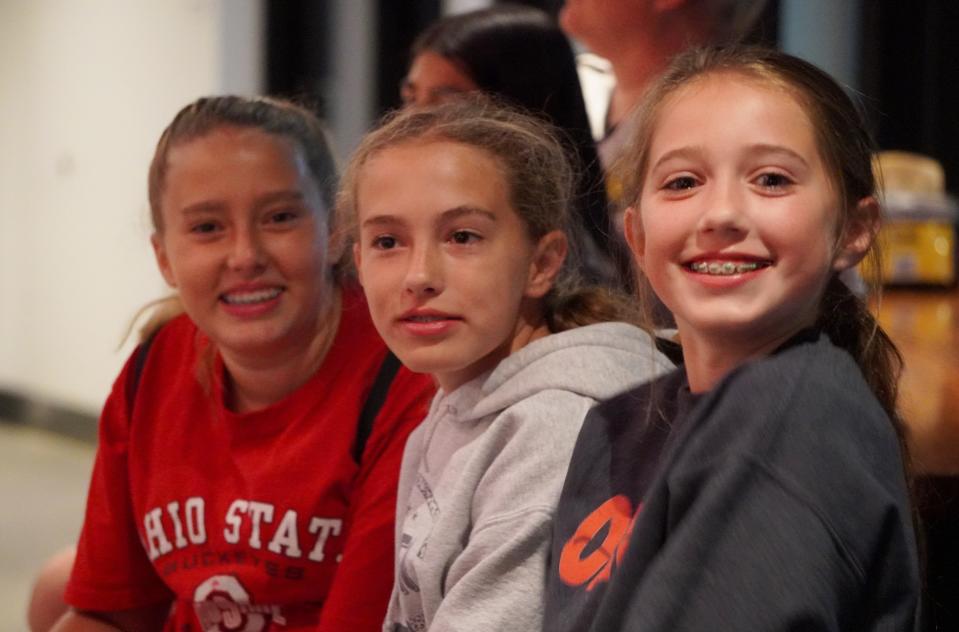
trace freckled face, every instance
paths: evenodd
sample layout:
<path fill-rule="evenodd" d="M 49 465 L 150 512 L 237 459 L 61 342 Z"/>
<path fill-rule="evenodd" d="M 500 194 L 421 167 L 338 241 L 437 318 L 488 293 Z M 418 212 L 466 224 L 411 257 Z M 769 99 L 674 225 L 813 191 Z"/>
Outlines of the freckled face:
<path fill-rule="evenodd" d="M 176 144 L 170 151 L 161 205 L 162 229 L 152 237 L 159 268 L 169 285 L 177 289 L 188 316 L 226 353 L 274 354 L 306 347 L 319 330 L 318 317 L 333 293 L 328 254 L 326 212 L 317 186 L 309 172 L 301 151 L 289 140 L 252 129 L 223 126 L 193 140 Z"/>
<path fill-rule="evenodd" d="M 478 90 L 478 86 L 469 75 L 451 60 L 430 51 L 425 51 L 415 56 L 408 73 L 401 86 L 401 97 L 405 105 L 425 106 L 438 104 L 467 92 Z"/>
<path fill-rule="evenodd" d="M 816 320 L 821 297 L 829 277 L 838 269 L 836 243 L 839 202 L 818 149 L 809 117 L 792 96 L 737 75 L 710 75 L 679 90 L 663 104 L 651 142 L 649 167 L 638 207 L 627 214 L 629 238 L 638 262 L 658 295 L 674 314 L 684 340 L 693 336 L 752 349 L 775 346 Z"/>
<path fill-rule="evenodd" d="M 530 278 L 536 246 L 528 236 L 526 227 L 511 205 L 509 188 L 495 159 L 484 151 L 459 143 L 444 141 L 402 143 L 378 152 L 362 167 L 357 188 L 359 243 L 354 246 L 354 255 L 376 328 L 393 351 L 413 371 L 433 373 L 447 392 L 492 368 L 510 352 L 524 303 L 538 300 L 546 292 L 531 287 Z"/>

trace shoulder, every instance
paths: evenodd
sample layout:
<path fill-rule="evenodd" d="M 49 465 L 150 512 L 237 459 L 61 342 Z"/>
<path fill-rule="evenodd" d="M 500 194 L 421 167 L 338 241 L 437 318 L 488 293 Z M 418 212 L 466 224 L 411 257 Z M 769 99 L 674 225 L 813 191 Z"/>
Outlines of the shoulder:
<path fill-rule="evenodd" d="M 823 333 L 816 338 L 793 345 L 771 356 L 746 365 L 723 381 L 708 398 L 718 411 L 730 406 L 745 413 L 742 417 L 745 423 L 765 427 L 794 441 L 801 439 L 818 443 L 834 443 L 836 439 L 870 443 L 876 438 L 881 443 L 896 442 L 892 423 L 866 383 L 861 371 L 851 356 L 834 345 Z"/>
<path fill-rule="evenodd" d="M 143 381 L 153 381 L 171 377 L 171 374 L 179 368 L 187 367 L 191 370 L 195 368 L 199 351 L 209 344 L 209 341 L 186 314 L 180 314 L 163 325 L 146 340 L 140 343 L 130 356 L 131 373 L 137 373 L 133 377 L 139 381 L 142 373 Z"/>
<path fill-rule="evenodd" d="M 855 550 L 891 519 L 908 523 L 908 495 L 900 448 L 894 425 L 871 393 L 853 359 L 822 335 L 818 339 L 802 342 L 737 370 L 701 400 L 694 411 L 689 434 L 671 471 L 671 480 L 716 478 L 716 473 L 744 465 L 814 513 L 843 542 Z M 869 556 L 860 549 L 858 559 L 863 560 Z"/>
<path fill-rule="evenodd" d="M 347 282 L 340 287 L 341 297 L 341 304 L 340 323 L 337 333 L 337 342 L 346 340 L 350 344 L 362 345 L 373 350 L 385 350 L 385 346 L 374 327 L 362 289 L 352 282 Z"/>
<path fill-rule="evenodd" d="M 492 374 L 484 387 L 489 392 L 498 391 L 509 403 L 533 397 L 544 391 L 567 391 L 572 395 L 598 400 L 606 399 L 673 369 L 673 363 L 657 349 L 653 337 L 640 328 L 621 322 L 609 322 L 581 327 L 550 335 L 535 341 L 503 361 Z M 492 397 L 488 403 L 492 405 L 501 405 L 500 398 Z"/>

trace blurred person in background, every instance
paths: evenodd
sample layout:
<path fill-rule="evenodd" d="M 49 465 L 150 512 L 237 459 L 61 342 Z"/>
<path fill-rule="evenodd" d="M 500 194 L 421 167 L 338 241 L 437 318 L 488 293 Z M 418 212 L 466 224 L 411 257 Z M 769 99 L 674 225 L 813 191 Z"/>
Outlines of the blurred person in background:
<path fill-rule="evenodd" d="M 591 53 L 579 56 L 581 78 L 602 164 L 609 169 L 629 134 L 625 121 L 638 105 L 646 89 L 666 68 L 674 56 L 689 48 L 709 44 L 731 43 L 742 39 L 755 24 L 767 0 L 567 0 L 559 13 L 559 24 L 566 33 L 587 47 Z M 609 194 L 617 199 L 620 187 L 614 186 Z"/>

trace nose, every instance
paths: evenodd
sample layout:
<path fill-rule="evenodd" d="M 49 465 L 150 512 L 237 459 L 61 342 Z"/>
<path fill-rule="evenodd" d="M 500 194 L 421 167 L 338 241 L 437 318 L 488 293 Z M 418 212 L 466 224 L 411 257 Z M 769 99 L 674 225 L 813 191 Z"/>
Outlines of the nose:
<path fill-rule="evenodd" d="M 440 255 L 434 247 L 425 246 L 411 249 L 408 268 L 404 280 L 404 290 L 418 298 L 426 297 L 439 294 L 443 289 L 442 266 Z"/>
<path fill-rule="evenodd" d="M 700 232 L 704 234 L 717 235 L 735 235 L 746 231 L 745 199 L 741 187 L 734 182 L 723 182 L 714 180 L 710 195 L 704 197 L 705 209 L 700 218 L 698 226 Z"/>
<path fill-rule="evenodd" d="M 261 236 L 255 229 L 243 227 L 236 230 L 230 243 L 227 264 L 230 269 L 241 273 L 248 274 L 259 272 L 264 268 L 266 258 Z"/>

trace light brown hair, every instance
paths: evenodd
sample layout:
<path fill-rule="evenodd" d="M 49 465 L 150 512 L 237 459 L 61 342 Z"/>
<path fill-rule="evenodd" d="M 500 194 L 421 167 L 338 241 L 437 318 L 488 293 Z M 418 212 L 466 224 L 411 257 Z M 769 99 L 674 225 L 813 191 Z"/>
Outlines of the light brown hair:
<path fill-rule="evenodd" d="M 549 124 L 480 95 L 470 96 L 433 107 L 404 109 L 387 116 L 379 127 L 365 137 L 355 152 L 345 171 L 337 202 L 340 224 L 355 229 L 358 180 L 366 163 L 375 155 L 390 147 L 406 143 L 444 140 L 463 144 L 480 150 L 493 157 L 507 183 L 511 205 L 525 225 L 529 238 L 534 242 L 552 230 L 569 231 L 574 175 L 562 145 Z M 544 299 L 544 314 L 550 331 L 557 332 L 593 323 L 621 320 L 642 324 L 642 318 L 626 299 L 613 290 L 582 284 L 577 273 L 578 253 L 571 251 L 552 289 Z"/>
<path fill-rule="evenodd" d="M 223 127 L 250 128 L 290 140 L 302 154 L 310 173 L 318 187 L 325 210 L 330 216 L 328 222 L 330 233 L 337 231 L 333 210 L 337 181 L 336 165 L 323 125 L 311 111 L 302 106 L 286 100 L 269 97 L 244 97 L 227 95 L 200 98 L 182 108 L 163 132 L 157 144 L 148 174 L 148 193 L 152 223 L 155 232 L 161 235 L 163 230 L 162 203 L 166 180 L 170 150 L 179 144 L 195 140 Z M 183 311 L 179 298 L 175 295 L 149 303 L 138 313 L 137 319 L 147 310 L 151 314 L 139 331 L 141 341 L 149 337 L 164 324 Z M 334 266 L 334 278 L 340 282 L 350 260 L 344 250 L 344 256 Z"/>

